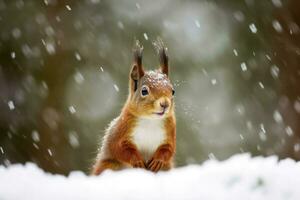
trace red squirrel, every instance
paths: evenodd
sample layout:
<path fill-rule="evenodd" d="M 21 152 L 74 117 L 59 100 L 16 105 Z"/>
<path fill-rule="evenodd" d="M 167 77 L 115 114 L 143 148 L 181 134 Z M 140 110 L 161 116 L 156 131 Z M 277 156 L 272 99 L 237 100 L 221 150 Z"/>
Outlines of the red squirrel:
<path fill-rule="evenodd" d="M 168 57 L 166 53 L 166 49 L 161 40 L 157 40 L 154 44 L 158 52 L 160 64 L 159 70 L 151 71 L 145 71 L 142 64 L 142 54 L 143 48 L 137 40 L 133 53 L 134 61 L 129 76 L 129 94 L 126 102 L 122 109 L 121 114 L 111 122 L 103 138 L 102 145 L 97 157 L 91 173 L 93 175 L 98 175 L 106 169 L 115 170 L 119 170 L 127 168 L 143 168 L 155 172 L 162 170 L 170 170 L 173 166 L 173 162 L 176 146 L 176 122 L 174 110 L 174 88 L 169 78 L 169 68 Z"/>

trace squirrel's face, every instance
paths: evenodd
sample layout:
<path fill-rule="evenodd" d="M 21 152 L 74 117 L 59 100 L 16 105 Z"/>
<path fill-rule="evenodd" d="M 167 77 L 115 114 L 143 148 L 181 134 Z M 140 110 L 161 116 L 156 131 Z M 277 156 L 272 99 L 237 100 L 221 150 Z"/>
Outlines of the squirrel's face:
<path fill-rule="evenodd" d="M 164 118 L 173 114 L 174 108 L 174 102 L 173 97 L 175 92 L 173 86 L 170 81 L 168 77 L 169 69 L 168 62 L 168 58 L 166 54 L 166 49 L 160 39 L 155 44 L 158 51 L 160 63 L 160 69 L 153 71 L 144 71 L 142 64 L 142 51 L 143 49 L 137 41 L 134 51 L 134 63 L 130 73 L 130 85 L 129 106 L 130 112 L 139 117 L 150 118 Z"/>
<path fill-rule="evenodd" d="M 144 75 L 137 84 L 136 90 L 134 92 L 131 97 L 130 103 L 132 112 L 137 116 L 148 118 L 163 118 L 171 115 L 174 110 L 174 99 L 173 101 L 175 91 L 167 75 L 158 70 L 155 71 L 149 71 L 144 73 Z"/>

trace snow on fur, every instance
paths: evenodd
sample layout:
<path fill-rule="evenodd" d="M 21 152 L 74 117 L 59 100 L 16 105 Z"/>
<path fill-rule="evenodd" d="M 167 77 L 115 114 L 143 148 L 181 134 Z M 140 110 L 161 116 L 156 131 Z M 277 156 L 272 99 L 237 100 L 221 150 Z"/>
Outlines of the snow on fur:
<path fill-rule="evenodd" d="M 33 200 L 46 199 L 80 199 L 84 200 L 89 199 L 126 199 L 130 200 L 163 199 L 178 199 L 193 200 L 197 199 L 208 200 L 233 200 L 237 199 L 250 200 L 300 200 L 300 162 L 296 162 L 290 159 L 283 160 L 278 162 L 277 157 L 272 157 L 264 158 L 260 157 L 252 158 L 247 154 L 233 156 L 233 157 L 227 160 L 221 162 L 213 160 L 208 161 L 201 165 L 193 165 L 155 174 L 142 170 L 132 169 L 118 172 L 106 171 L 102 175 L 98 176 L 89 177 L 81 172 L 73 172 L 67 177 L 60 175 L 54 175 L 44 172 L 34 164 L 30 163 L 23 165 L 17 164 L 6 168 L 0 165 L 0 199 L 5 200 L 28 199 Z"/>

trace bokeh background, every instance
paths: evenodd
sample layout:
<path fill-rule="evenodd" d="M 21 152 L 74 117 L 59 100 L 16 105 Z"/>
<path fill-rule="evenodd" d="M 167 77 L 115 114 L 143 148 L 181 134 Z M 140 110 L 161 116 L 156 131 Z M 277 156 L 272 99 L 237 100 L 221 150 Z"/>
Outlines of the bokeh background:
<path fill-rule="evenodd" d="M 289 157 L 300 160 L 300 0 L 219 0 L 203 1 L 163 0 L 157 1 L 133 0 L 0 0 L 0 164 L 8 166 L 15 163 L 34 162 L 48 172 L 67 174 L 73 170 L 89 171 L 105 129 L 110 121 L 118 115 L 127 97 L 128 85 L 128 75 L 132 60 L 131 50 L 135 39 L 139 39 L 144 47 L 144 61 L 146 69 L 152 69 L 158 66 L 158 60 L 152 43 L 159 35 L 168 47 L 171 67 L 171 78 L 176 88 L 177 142 L 178 146 L 176 160 L 178 166 L 202 162 L 208 159 L 225 159 L 236 153 L 249 152 L 253 155 L 277 155 L 281 158 Z"/>

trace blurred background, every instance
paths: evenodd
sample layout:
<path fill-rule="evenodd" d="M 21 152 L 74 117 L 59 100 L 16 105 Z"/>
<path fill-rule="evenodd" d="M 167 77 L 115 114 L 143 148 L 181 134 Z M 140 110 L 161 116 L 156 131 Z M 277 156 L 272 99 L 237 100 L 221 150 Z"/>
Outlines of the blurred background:
<path fill-rule="evenodd" d="M 171 67 L 171 77 L 176 89 L 177 143 L 177 152 L 176 161 L 178 166 L 203 162 L 208 159 L 225 159 L 234 154 L 249 152 L 254 156 L 259 155 L 267 156 L 276 154 L 281 158 L 289 157 L 300 160 L 300 0 L 208 0 L 204 1 L 162 0 L 158 1 L 136 0 L 81 0 L 0 0 L 0 164 L 7 166 L 16 163 L 34 162 L 48 172 L 67 174 L 72 170 L 80 170 L 88 172 L 97 152 L 101 138 L 108 123 L 118 115 L 127 97 L 128 87 L 128 76 L 132 60 L 132 48 L 135 38 L 140 40 L 144 47 L 144 61 L 146 69 L 152 69 L 158 66 L 158 60 L 152 43 L 159 35 L 168 47 Z"/>

